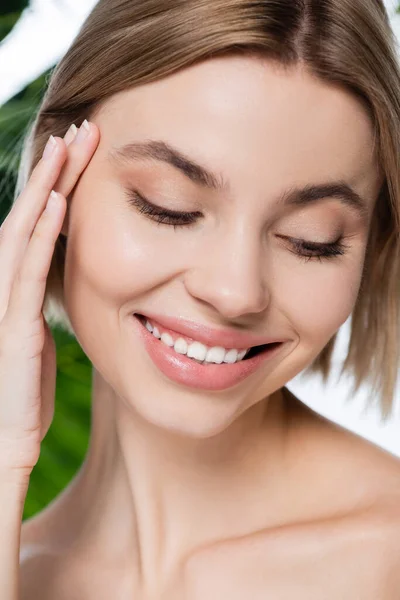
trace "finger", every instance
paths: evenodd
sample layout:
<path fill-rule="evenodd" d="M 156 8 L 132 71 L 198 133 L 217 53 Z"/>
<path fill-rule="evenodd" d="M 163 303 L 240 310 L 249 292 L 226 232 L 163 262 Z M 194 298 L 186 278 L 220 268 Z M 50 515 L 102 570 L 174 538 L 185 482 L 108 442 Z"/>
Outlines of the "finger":
<path fill-rule="evenodd" d="M 53 188 L 67 198 L 71 193 L 76 185 L 80 176 L 87 166 L 90 161 L 99 142 L 99 130 L 94 124 L 90 123 L 85 119 L 76 134 L 74 138 L 68 146 L 67 158 L 65 162 L 55 185 Z"/>
<path fill-rule="evenodd" d="M 7 232 L 12 230 L 13 226 L 16 226 L 16 221 L 10 225 L 8 225 L 9 221 L 14 219 L 15 213 L 19 211 L 16 207 L 17 203 L 21 203 L 21 201 L 17 200 L 13 208 L 8 214 L 0 227 L 0 242 L 5 236 Z M 71 144 L 74 139 L 78 130 L 74 123 L 72 124 L 65 135 L 63 139 L 67 147 Z M 11 235 L 9 232 L 9 236 Z"/>
<path fill-rule="evenodd" d="M 66 145 L 67 146 L 69 146 L 72 142 L 74 139 L 78 131 L 78 130 L 75 124 L 72 124 L 63 138 Z"/>
<path fill-rule="evenodd" d="M 99 132 L 97 127 L 89 124 L 89 134 L 86 138 L 84 144 L 78 143 L 78 149 L 74 148 L 71 157 L 69 150 L 73 146 L 79 134 L 79 130 L 74 136 L 74 126 L 67 131 L 66 136 L 68 145 L 59 138 L 50 137 L 43 156 L 34 169 L 26 186 L 17 200 L 7 218 L 1 233 L 3 239 L 7 239 L 7 245 L 12 244 L 12 239 L 18 238 L 19 246 L 27 244 L 38 219 L 44 208 L 50 193 L 53 189 L 66 197 L 68 196 L 77 182 L 79 176 L 88 163 L 99 141 Z M 50 148 L 53 147 L 53 154 L 45 154 Z"/>
<path fill-rule="evenodd" d="M 24 241 L 27 243 L 37 222 L 45 207 L 48 198 L 56 182 L 67 155 L 67 150 L 65 145 L 61 139 L 56 137 L 50 136 L 45 149 L 44 154 L 34 169 L 25 188 L 15 202 L 2 227 L 2 238 L 7 246 L 19 244 Z"/>
<path fill-rule="evenodd" d="M 53 148 L 53 152 L 40 161 L 35 170 L 35 176 L 29 182 L 1 227 L 0 244 L 0 271 L 1 275 L 0 296 L 0 320 L 4 317 L 8 304 L 12 283 L 16 276 L 31 235 L 45 206 L 51 190 L 51 182 L 55 182 L 66 155 L 66 148 L 60 139 L 54 138 L 48 142 L 47 148 Z"/>
<path fill-rule="evenodd" d="M 66 198 L 55 192 L 49 196 L 48 202 L 33 232 L 17 275 L 13 281 L 6 315 L 6 319 L 23 326 L 23 323 L 32 322 L 40 318 L 43 305 L 47 279 L 56 241 L 64 218 L 66 207 Z"/>

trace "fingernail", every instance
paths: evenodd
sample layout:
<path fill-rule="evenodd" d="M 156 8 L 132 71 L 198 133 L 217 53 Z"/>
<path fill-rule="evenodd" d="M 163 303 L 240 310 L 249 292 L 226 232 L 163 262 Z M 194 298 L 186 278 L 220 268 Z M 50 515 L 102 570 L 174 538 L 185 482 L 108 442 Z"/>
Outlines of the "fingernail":
<path fill-rule="evenodd" d="M 71 124 L 71 125 L 64 137 L 64 142 L 65 142 L 68 147 L 73 140 L 74 140 L 76 135 L 78 131 L 78 129 L 75 124 Z"/>
<path fill-rule="evenodd" d="M 90 131 L 89 122 L 85 119 L 82 124 L 78 131 L 77 135 L 75 139 L 76 143 L 80 143 L 84 141 L 87 137 Z"/>
<path fill-rule="evenodd" d="M 53 154 L 57 144 L 55 139 L 52 134 L 50 136 L 44 150 L 43 155 L 43 159 L 47 160 L 51 158 Z"/>

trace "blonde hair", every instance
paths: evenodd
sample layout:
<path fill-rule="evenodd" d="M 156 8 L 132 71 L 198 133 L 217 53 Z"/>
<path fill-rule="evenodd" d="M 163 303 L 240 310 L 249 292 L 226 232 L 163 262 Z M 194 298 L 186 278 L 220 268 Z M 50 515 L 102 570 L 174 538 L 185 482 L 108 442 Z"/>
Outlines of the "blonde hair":
<path fill-rule="evenodd" d="M 40 157 L 49 135 L 63 136 L 72 122 L 79 124 L 84 118 L 91 119 L 109 97 L 121 91 L 155 81 L 200 61 L 223 55 L 252 55 L 270 59 L 287 68 L 301 64 L 312 75 L 322 81 L 339 85 L 356 95 L 368 112 L 374 127 L 377 159 L 386 179 L 377 199 L 371 226 L 362 281 L 351 319 L 351 333 L 348 354 L 341 371 L 354 375 L 354 394 L 363 383 L 369 383 L 385 418 L 389 415 L 393 404 L 399 364 L 399 209 L 400 79 L 395 38 L 382 0 L 182 0 L 100 0 L 81 28 L 71 47 L 52 73 L 42 102 L 25 138 L 15 196 L 19 195 Z M 57 241 L 48 279 L 43 313 L 49 323 L 74 332 L 63 303 L 63 282 L 66 239 L 61 234 Z M 336 332 L 307 371 L 320 373 L 325 381 L 331 370 Z"/>

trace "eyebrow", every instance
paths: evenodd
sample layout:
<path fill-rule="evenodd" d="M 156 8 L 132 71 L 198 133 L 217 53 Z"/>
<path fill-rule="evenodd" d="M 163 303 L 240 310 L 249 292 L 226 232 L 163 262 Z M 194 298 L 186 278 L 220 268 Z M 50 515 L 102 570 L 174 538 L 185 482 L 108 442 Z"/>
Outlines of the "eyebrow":
<path fill-rule="evenodd" d="M 132 142 L 120 147 L 113 147 L 109 152 L 108 157 L 110 161 L 116 165 L 139 161 L 154 161 L 166 163 L 178 170 L 195 184 L 210 190 L 226 193 L 229 189 L 229 185 L 224 179 L 222 174 L 215 174 L 164 140 L 147 140 L 139 142 Z M 304 207 L 317 202 L 334 198 L 339 200 L 342 204 L 356 212 L 364 219 L 368 218 L 369 211 L 367 202 L 356 190 L 343 180 L 316 184 L 308 184 L 302 187 L 292 187 L 283 194 L 278 200 L 278 205 Z"/>

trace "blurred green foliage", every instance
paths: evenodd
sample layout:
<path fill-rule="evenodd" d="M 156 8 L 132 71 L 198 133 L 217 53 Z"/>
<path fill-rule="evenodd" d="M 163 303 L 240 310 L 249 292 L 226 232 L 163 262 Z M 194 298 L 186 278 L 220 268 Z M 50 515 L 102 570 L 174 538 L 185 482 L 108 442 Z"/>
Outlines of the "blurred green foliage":
<path fill-rule="evenodd" d="M 54 420 L 46 437 L 43 442 L 39 460 L 32 474 L 24 511 L 24 519 L 29 518 L 41 510 L 63 490 L 76 473 L 84 458 L 89 440 L 90 421 L 91 367 L 90 362 L 75 339 L 65 332 L 54 328 L 53 333 L 57 348 L 57 378 Z M 0 224 L 11 208 L 16 181 L 22 143 L 26 130 L 42 97 L 50 72 L 48 71 L 0 108 Z M 1 0 L 0 15 L 0 41 L 8 34 L 18 19 L 22 10 L 27 6 L 27 0 Z"/>
<path fill-rule="evenodd" d="M 0 7 L 0 16 L 7 15 L 14 13 L 15 14 L 19 14 L 28 4 L 27 0 L 2 0 Z"/>

